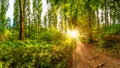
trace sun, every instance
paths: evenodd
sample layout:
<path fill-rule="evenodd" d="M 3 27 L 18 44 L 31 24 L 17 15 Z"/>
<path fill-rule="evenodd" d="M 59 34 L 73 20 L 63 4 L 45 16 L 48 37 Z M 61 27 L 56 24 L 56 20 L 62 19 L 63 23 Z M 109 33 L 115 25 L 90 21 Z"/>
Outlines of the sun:
<path fill-rule="evenodd" d="M 77 30 L 67 30 L 67 35 L 71 38 L 77 39 L 79 36 L 79 31 Z"/>

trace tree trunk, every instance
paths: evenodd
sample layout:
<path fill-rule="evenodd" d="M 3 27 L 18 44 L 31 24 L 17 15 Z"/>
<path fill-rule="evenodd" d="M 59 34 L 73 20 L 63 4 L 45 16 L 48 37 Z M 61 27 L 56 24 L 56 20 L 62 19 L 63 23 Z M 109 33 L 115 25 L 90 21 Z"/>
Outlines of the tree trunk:
<path fill-rule="evenodd" d="M 24 40 L 24 14 L 23 7 L 23 3 L 22 2 L 24 1 L 20 0 L 19 1 L 20 13 L 20 40 Z"/>
<path fill-rule="evenodd" d="M 91 18 L 89 14 L 88 16 L 88 21 L 89 33 L 89 37 L 88 40 L 90 44 L 93 40 L 92 37 L 92 27 Z"/>
<path fill-rule="evenodd" d="M 107 14 L 108 16 L 107 7 L 107 2 L 108 1 L 104 0 L 104 4 L 105 8 L 104 10 L 105 10 L 104 14 L 105 12 L 105 31 L 107 26 L 108 25 L 108 21 L 107 16 L 108 18 Z"/>
<path fill-rule="evenodd" d="M 97 6 L 97 31 L 99 34 L 100 25 L 99 14 L 99 10 Z"/>
<path fill-rule="evenodd" d="M 29 29 L 28 34 L 28 38 L 31 39 L 31 22 L 30 18 L 31 20 L 30 14 L 32 13 L 29 12 L 29 24 L 28 31 Z"/>
<path fill-rule="evenodd" d="M 113 12 L 112 10 L 113 14 L 112 16 L 113 22 L 111 23 L 116 24 L 115 17 L 115 12 L 116 14 L 115 10 L 116 6 L 115 8 L 115 1 L 113 1 L 113 7 L 112 8 Z"/>

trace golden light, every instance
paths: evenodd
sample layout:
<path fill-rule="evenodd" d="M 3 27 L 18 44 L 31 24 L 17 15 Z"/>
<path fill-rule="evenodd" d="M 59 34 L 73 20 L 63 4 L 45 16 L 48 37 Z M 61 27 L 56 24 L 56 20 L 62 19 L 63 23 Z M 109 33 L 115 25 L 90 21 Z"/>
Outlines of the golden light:
<path fill-rule="evenodd" d="M 67 30 L 67 34 L 69 37 L 77 39 L 79 36 L 79 34 L 78 30 Z"/>

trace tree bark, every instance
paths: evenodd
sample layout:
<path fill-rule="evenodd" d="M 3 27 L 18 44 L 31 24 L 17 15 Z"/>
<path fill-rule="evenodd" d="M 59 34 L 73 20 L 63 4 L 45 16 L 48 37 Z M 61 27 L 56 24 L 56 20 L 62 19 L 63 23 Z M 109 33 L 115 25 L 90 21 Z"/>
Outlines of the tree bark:
<path fill-rule="evenodd" d="M 107 0 L 104 0 L 104 4 L 105 8 L 104 6 L 105 13 L 104 11 L 105 15 L 105 31 L 106 29 L 106 28 L 108 24 L 108 19 L 106 18 L 108 18 L 107 14 L 108 16 L 107 7 Z"/>
<path fill-rule="evenodd" d="M 20 13 L 20 40 L 24 40 L 24 15 L 23 6 L 23 2 L 22 4 L 23 0 L 19 0 Z"/>
<path fill-rule="evenodd" d="M 99 10 L 97 6 L 97 31 L 99 34 L 100 25 L 99 14 Z"/>

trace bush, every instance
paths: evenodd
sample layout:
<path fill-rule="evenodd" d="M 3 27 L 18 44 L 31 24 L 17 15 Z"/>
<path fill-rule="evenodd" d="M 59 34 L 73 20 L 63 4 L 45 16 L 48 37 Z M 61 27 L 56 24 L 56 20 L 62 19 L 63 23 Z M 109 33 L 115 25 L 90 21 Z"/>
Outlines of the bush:
<path fill-rule="evenodd" d="M 18 67 L 25 68 L 65 68 L 67 61 L 70 57 L 72 47 L 69 42 L 69 45 L 68 42 L 61 43 L 60 45 L 55 45 L 54 43 L 54 45 L 49 43 L 49 45 L 47 42 L 32 40 L 26 40 L 24 41 L 14 41 L 10 42 L 12 41 L 5 42 L 0 44 L 0 59 L 2 62 L 2 67 L 4 68 L 8 67 L 9 68 L 20 68 Z"/>
<path fill-rule="evenodd" d="M 101 48 L 112 49 L 113 48 L 115 43 L 117 39 L 115 36 L 115 38 L 111 36 L 114 35 L 116 35 L 114 36 L 119 35 L 120 29 L 120 24 L 113 24 L 113 25 L 106 27 L 102 27 L 101 30 L 102 31 L 98 36 L 94 36 L 99 38 L 99 42 L 98 42 Z"/>
<path fill-rule="evenodd" d="M 51 28 L 51 29 L 44 31 L 43 30 L 40 34 L 40 40 L 48 42 L 48 43 L 55 42 L 63 40 L 63 34 L 59 31 L 54 28 Z"/>

